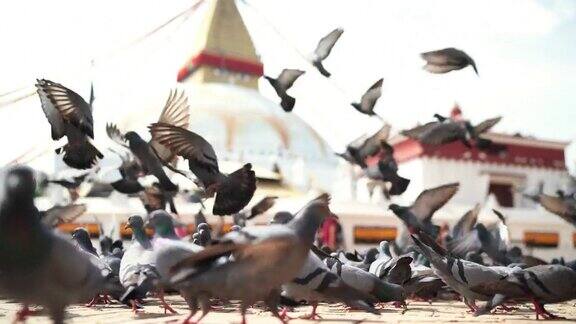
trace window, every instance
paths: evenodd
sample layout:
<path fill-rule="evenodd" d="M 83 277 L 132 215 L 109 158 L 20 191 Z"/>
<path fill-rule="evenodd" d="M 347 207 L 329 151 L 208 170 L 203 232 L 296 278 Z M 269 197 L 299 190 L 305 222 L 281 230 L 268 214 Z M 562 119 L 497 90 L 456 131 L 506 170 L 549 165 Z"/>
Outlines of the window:
<path fill-rule="evenodd" d="M 524 244 L 528 247 L 552 248 L 558 247 L 559 242 L 559 234 L 555 232 L 524 232 Z"/>
<path fill-rule="evenodd" d="M 513 186 L 510 184 L 506 184 L 490 183 L 489 190 L 489 194 L 493 194 L 496 198 L 500 206 L 505 207 L 514 207 Z"/>

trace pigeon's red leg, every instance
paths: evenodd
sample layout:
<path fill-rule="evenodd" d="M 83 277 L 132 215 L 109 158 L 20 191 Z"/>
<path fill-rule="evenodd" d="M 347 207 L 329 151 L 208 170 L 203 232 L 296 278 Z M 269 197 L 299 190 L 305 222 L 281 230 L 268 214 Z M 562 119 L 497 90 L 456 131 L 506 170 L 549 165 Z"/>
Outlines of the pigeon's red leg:
<path fill-rule="evenodd" d="M 158 293 L 158 297 L 164 309 L 164 311 L 165 315 L 168 311 L 172 314 L 178 314 L 171 306 L 167 304 L 164 298 L 164 291 L 165 290 L 161 289 L 160 290 Z"/>
<path fill-rule="evenodd" d="M 318 320 L 322 318 L 321 316 L 317 314 L 317 310 L 318 304 L 319 303 L 315 302 L 311 304 L 313 308 L 312 307 L 312 311 L 309 315 L 305 315 L 299 318 L 305 319 L 312 320 Z"/>
<path fill-rule="evenodd" d="M 293 318 L 288 315 L 288 311 L 289 311 L 288 307 L 283 307 L 281 312 L 280 312 L 279 316 L 281 320 L 292 320 Z"/>
<path fill-rule="evenodd" d="M 134 314 L 138 314 L 139 313 L 144 311 L 138 309 L 138 304 L 136 300 L 130 300 L 130 303 L 132 307 L 132 311 Z"/>
<path fill-rule="evenodd" d="M 14 323 L 23 322 L 25 322 L 30 315 L 34 315 L 38 313 L 38 311 L 34 310 L 34 311 L 29 309 L 29 307 L 27 304 L 23 304 L 22 308 L 16 312 L 16 316 L 14 320 Z"/>

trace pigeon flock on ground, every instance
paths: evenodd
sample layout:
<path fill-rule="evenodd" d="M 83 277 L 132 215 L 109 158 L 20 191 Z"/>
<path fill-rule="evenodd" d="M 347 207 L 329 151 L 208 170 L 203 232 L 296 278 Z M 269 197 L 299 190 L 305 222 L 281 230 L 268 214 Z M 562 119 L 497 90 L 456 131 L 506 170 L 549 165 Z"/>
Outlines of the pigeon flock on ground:
<path fill-rule="evenodd" d="M 99 248 L 94 247 L 87 229 L 77 227 L 69 238 L 54 230 L 59 224 L 71 222 L 86 211 L 86 205 L 72 203 L 42 211 L 35 206 L 34 198 L 38 187 L 51 183 L 67 188 L 74 203 L 83 183 L 99 171 L 98 162 L 104 155 L 93 143 L 95 125 L 92 117 L 93 91 L 88 102 L 75 92 L 58 83 L 40 78 L 36 85 L 42 109 L 50 125 L 53 141 L 67 136 L 67 143 L 56 151 L 70 168 L 87 171 L 72 176 L 46 177 L 40 181 L 35 171 L 25 166 L 7 166 L 0 171 L 0 296 L 14 300 L 22 305 L 15 319 L 23 322 L 32 312 L 28 306 L 42 306 L 55 323 L 64 323 L 66 306 L 83 302 L 88 307 L 103 303 L 120 303 L 137 314 L 149 299 L 158 299 L 166 312 L 176 313 L 163 297 L 168 293 L 180 295 L 191 310 L 185 323 L 197 323 L 221 302 L 237 300 L 244 324 L 247 309 L 260 301 L 280 321 L 287 322 L 289 308 L 305 304 L 312 306 L 308 319 L 319 319 L 316 309 L 319 303 L 341 303 L 352 309 L 378 314 L 384 302 L 405 310 L 409 300 L 461 299 L 475 316 L 488 314 L 497 307 L 507 311 L 512 304 L 532 302 L 537 318 L 556 319 L 543 305 L 576 299 L 576 262 L 559 258 L 550 263 L 525 255 L 510 243 L 505 215 L 494 209 L 500 222 L 489 226 L 477 222 L 480 205 L 467 212 L 451 230 L 433 223 L 433 215 L 457 193 L 460 184 L 450 183 L 423 191 L 409 207 L 392 204 L 388 207 L 404 225 L 395 241 L 385 241 L 363 253 L 331 250 L 327 247 L 315 245 L 318 229 L 327 217 L 338 217 L 330 211 L 330 195 L 322 194 L 311 200 L 296 213 L 278 212 L 267 226 L 248 226 L 247 221 L 264 213 L 273 206 L 278 197 L 266 197 L 248 208 L 258 184 L 250 162 L 228 175 L 221 172 L 216 151 L 205 138 L 189 130 L 189 107 L 184 92 L 171 91 L 156 123 L 148 125 L 152 140 L 146 141 L 134 130 L 122 130 L 112 123 L 106 124 L 106 132 L 116 145 L 109 149 L 123 161 L 115 170 L 116 178 L 108 184 L 117 192 L 140 197 L 148 213 L 129 217 L 125 227 L 133 232 L 131 242 L 125 245 L 102 234 Z M 388 142 L 391 126 L 384 123 L 378 133 L 356 139 L 339 155 L 370 180 L 370 189 L 380 188 L 386 196 L 403 194 L 411 181 L 399 176 L 393 148 Z M 400 133 L 430 146 L 460 141 L 465 147 L 489 151 L 493 143 L 481 136 L 501 119 L 493 118 L 477 124 L 436 115 L 435 120 Z M 185 195 L 189 202 L 201 204 L 207 199 L 214 199 L 212 215 L 232 216 L 235 225 L 224 235 L 212 230 L 201 210 L 196 217 L 196 232 L 187 239 L 177 235 L 176 228 L 184 225 L 177 219 L 178 209 L 174 202 L 175 195 Z M 445 73 L 470 66 L 478 73 L 474 60 L 460 49 L 448 48 L 421 54 L 428 72 Z M 573 193 L 560 192 L 554 197 L 541 192 L 528 197 L 576 226 L 576 202 Z M 297 101 L 286 92 L 304 72 L 297 69 L 286 69 L 276 78 L 266 77 L 281 99 L 281 107 L 288 113 Z M 320 41 L 310 61 L 325 78 L 330 76 L 323 63 L 343 33 L 343 29 L 335 29 Z M 379 79 L 352 105 L 359 113 L 380 118 L 373 110 L 381 93 L 383 79 Z M 170 178 L 177 173 L 196 183 L 198 190 L 183 192 Z M 187 160 L 189 170 L 177 169 L 179 158 Z M 148 175 L 157 181 L 148 186 L 139 180 Z M 367 165 L 367 158 L 378 157 L 378 163 Z"/>

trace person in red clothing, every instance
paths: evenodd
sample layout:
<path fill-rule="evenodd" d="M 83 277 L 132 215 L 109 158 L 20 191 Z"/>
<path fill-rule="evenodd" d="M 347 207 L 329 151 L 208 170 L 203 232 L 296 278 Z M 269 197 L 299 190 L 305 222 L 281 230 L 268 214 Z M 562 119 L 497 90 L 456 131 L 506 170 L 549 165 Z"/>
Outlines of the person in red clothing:
<path fill-rule="evenodd" d="M 320 246 L 326 246 L 335 251 L 340 246 L 341 240 L 341 227 L 338 221 L 337 216 L 332 214 L 330 217 L 326 217 L 319 230 L 318 239 L 320 243 Z"/>

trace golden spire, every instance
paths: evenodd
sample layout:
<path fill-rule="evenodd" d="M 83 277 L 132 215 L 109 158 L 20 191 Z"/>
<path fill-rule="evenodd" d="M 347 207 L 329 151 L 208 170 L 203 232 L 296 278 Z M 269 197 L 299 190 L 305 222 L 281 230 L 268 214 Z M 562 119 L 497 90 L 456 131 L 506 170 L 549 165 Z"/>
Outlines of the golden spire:
<path fill-rule="evenodd" d="M 257 89 L 258 78 L 263 75 L 263 67 L 250 37 L 249 33 L 239 12 L 234 0 L 207 0 L 208 9 L 200 30 L 197 36 L 192 58 L 182 67 L 178 74 L 178 82 L 201 82 L 231 83 L 251 88 Z"/>

